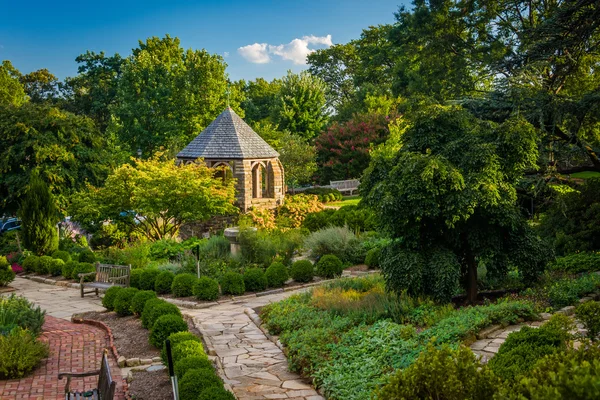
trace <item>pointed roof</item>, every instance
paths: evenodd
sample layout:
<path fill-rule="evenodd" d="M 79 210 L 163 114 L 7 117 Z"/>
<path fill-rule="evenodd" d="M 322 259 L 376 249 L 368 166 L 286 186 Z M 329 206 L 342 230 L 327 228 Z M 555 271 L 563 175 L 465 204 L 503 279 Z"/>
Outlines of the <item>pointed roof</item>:
<path fill-rule="evenodd" d="M 204 130 L 181 151 L 177 154 L 177 158 L 181 158 L 234 159 L 263 158 L 274 158 L 280 155 L 255 132 L 232 109 L 228 107 Z"/>

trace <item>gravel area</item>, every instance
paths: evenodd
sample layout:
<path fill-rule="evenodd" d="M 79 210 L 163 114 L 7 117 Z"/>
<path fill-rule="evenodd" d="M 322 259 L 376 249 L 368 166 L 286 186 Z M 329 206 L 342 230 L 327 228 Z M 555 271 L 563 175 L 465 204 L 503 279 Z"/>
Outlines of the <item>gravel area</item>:
<path fill-rule="evenodd" d="M 170 378 L 166 370 L 153 372 L 141 371 L 133 372 L 133 379 L 129 384 L 129 391 L 133 399 L 138 400 L 168 400 L 173 399 L 172 385 L 171 384 Z"/>

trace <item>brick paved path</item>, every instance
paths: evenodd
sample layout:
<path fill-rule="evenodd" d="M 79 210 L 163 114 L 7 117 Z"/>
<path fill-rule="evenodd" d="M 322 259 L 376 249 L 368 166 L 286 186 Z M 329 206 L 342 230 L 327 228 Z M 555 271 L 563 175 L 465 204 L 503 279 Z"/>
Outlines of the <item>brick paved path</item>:
<path fill-rule="evenodd" d="M 0 400 L 7 400 L 20 399 L 45 400 L 64 399 L 64 387 L 66 380 L 58 380 L 58 372 L 79 372 L 98 370 L 103 350 L 108 347 L 108 337 L 104 331 L 98 328 L 83 324 L 76 324 L 47 315 L 40 340 L 49 344 L 50 350 L 50 356 L 29 376 L 19 380 L 0 381 Z M 73 378 L 72 383 L 72 388 L 81 390 L 95 387 L 98 377 L 88 377 L 86 378 Z M 113 376 L 120 378 L 121 374 L 114 360 L 110 356 L 110 363 Z M 124 399 L 122 379 L 117 379 L 117 399 Z"/>

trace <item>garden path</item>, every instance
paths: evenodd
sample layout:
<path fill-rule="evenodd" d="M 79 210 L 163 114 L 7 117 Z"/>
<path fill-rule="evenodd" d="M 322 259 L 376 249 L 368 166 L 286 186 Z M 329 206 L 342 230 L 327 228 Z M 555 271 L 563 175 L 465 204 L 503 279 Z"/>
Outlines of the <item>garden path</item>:
<path fill-rule="evenodd" d="M 285 356 L 281 349 L 271 341 L 266 336 L 254 323 L 246 313 L 245 309 L 254 309 L 309 289 L 300 289 L 216 305 L 212 307 L 198 310 L 182 309 L 183 313 L 193 319 L 195 325 L 202 334 L 211 354 L 217 357 L 222 367 L 221 374 L 225 382 L 231 389 L 239 400 L 280 399 L 311 400 L 323 400 L 324 398 L 317 393 L 308 380 L 301 378 L 298 374 L 288 371 L 288 364 Z"/>
<path fill-rule="evenodd" d="M 47 315 L 40 340 L 49 344 L 50 354 L 32 374 L 24 378 L 0 381 L 0 399 L 5 400 L 29 399 L 34 400 L 61 400 L 65 399 L 64 390 L 65 380 L 58 381 L 58 372 L 84 372 L 98 369 L 104 348 L 109 348 L 109 337 L 102 329 L 83 324 L 76 324 Z M 71 385 L 72 390 L 82 390 L 96 387 L 97 381 L 97 376 L 82 378 L 73 378 Z M 123 380 L 117 379 L 116 399 L 120 400 L 124 399 Z M 120 376 L 120 371 L 113 358 L 109 356 L 109 362 L 114 376 Z"/>
<path fill-rule="evenodd" d="M 470 345 L 471 350 L 477 355 L 481 357 L 481 362 L 485 364 L 497 353 L 500 347 L 511 333 L 521 330 L 524 326 L 528 326 L 536 328 L 542 325 L 546 321 L 534 321 L 530 322 L 515 325 L 511 325 L 504 328 L 499 328 L 490 332 L 485 335 L 486 337 L 475 342 Z"/>

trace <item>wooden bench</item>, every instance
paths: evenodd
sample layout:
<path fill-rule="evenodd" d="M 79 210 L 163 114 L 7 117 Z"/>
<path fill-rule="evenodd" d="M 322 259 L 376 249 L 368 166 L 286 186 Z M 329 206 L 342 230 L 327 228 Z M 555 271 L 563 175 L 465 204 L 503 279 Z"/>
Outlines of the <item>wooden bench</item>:
<path fill-rule="evenodd" d="M 343 193 L 348 192 L 352 195 L 354 191 L 359 189 L 360 182 L 357 178 L 352 180 L 334 181 L 330 181 L 330 187 L 339 191 Z"/>
<path fill-rule="evenodd" d="M 66 376 L 67 380 L 65 387 L 65 400 L 113 400 L 114 398 L 116 387 L 116 383 L 112 377 L 108 360 L 108 351 L 105 349 L 102 357 L 100 369 L 92 372 L 76 373 L 58 373 L 58 379 L 61 380 Z M 96 388 L 85 390 L 82 392 L 71 392 L 70 387 L 71 379 L 92 376 L 96 375 L 99 376 Z"/>
<path fill-rule="evenodd" d="M 94 272 L 77 274 L 80 279 L 80 284 L 81 298 L 86 294 L 94 293 L 98 296 L 98 290 L 103 289 L 105 290 L 110 287 L 115 285 L 129 287 L 131 267 L 131 265 L 124 266 L 118 265 L 96 263 L 96 271 Z M 95 275 L 95 278 L 93 282 L 84 282 L 85 277 Z M 91 288 L 91 290 L 85 291 L 85 288 Z"/>

